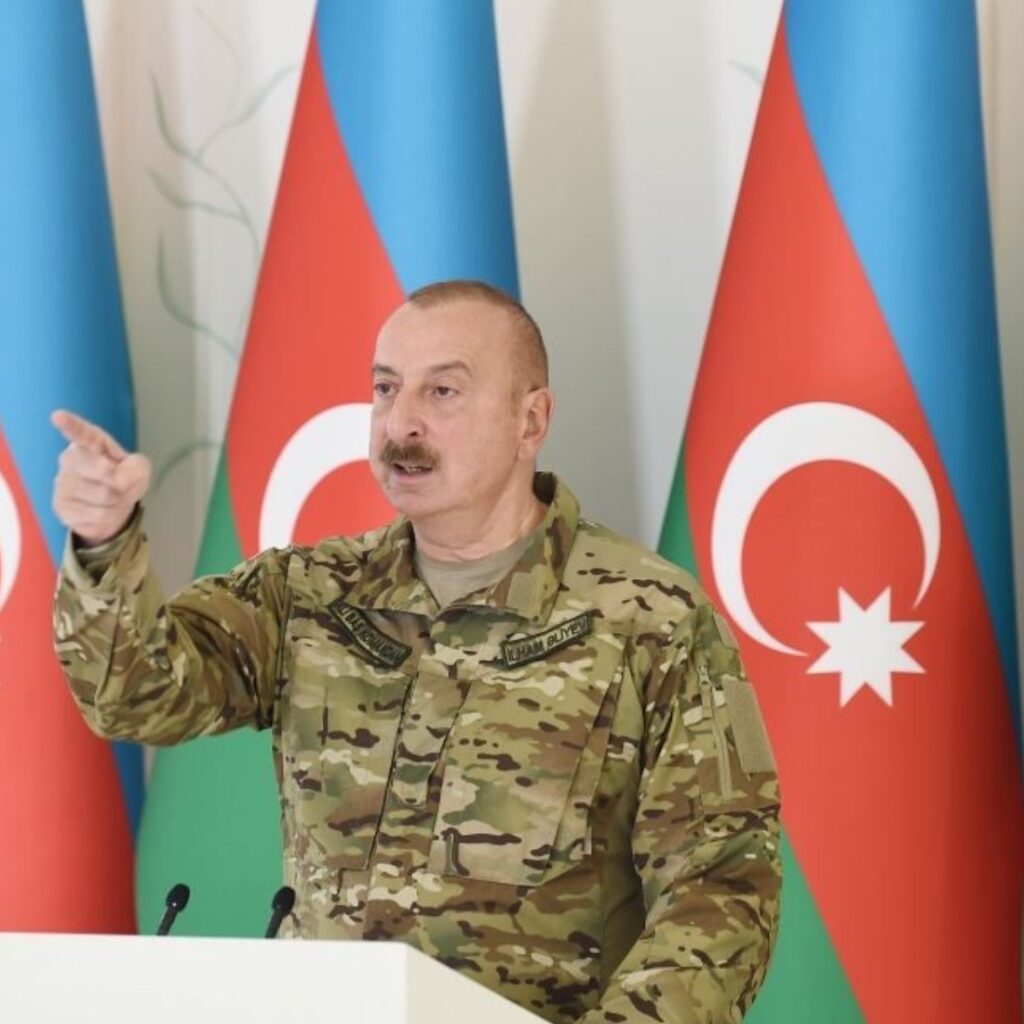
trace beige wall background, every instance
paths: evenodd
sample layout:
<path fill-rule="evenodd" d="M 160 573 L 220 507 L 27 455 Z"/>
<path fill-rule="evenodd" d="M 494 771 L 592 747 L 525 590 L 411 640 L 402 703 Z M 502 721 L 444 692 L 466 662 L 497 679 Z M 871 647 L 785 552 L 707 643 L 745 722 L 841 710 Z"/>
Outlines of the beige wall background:
<path fill-rule="evenodd" d="M 498 0 L 495 5 L 522 292 L 548 337 L 559 405 L 546 461 L 569 479 L 591 515 L 653 546 L 657 538 L 779 11 L 781 0 Z M 136 390 L 141 447 L 156 460 L 157 482 L 148 513 L 157 566 L 168 588 L 191 578 L 314 10 L 312 0 L 147 0 L 146 4 L 86 0 Z M 978 0 L 986 133 L 1016 536 L 1017 595 L 1024 593 L 1024 8 L 1019 0 Z"/>

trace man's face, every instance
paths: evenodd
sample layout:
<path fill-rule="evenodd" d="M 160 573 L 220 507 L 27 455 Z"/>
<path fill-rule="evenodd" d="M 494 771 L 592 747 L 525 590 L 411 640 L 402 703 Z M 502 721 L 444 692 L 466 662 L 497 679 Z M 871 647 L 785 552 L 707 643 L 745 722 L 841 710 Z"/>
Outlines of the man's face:
<path fill-rule="evenodd" d="M 374 393 L 370 451 L 372 471 L 393 506 L 416 523 L 447 514 L 486 512 L 507 493 L 514 472 L 525 458 L 532 464 L 533 451 L 523 451 L 524 412 L 513 377 L 515 364 L 511 321 L 504 311 L 479 301 L 459 300 L 425 309 L 404 305 L 386 322 L 377 340 L 373 374 Z"/>

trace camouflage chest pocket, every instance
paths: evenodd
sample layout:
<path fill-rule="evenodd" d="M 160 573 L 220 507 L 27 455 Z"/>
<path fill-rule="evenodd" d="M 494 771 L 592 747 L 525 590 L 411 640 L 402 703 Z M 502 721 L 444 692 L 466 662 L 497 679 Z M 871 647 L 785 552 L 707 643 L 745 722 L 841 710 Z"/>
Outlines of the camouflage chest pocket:
<path fill-rule="evenodd" d="M 291 665 L 282 715 L 283 795 L 286 815 L 293 815 L 295 852 L 300 858 L 336 869 L 360 869 L 367 866 L 380 822 L 403 707 L 411 680 L 403 672 L 376 663 L 335 634 L 300 623 L 290 627 Z"/>
<path fill-rule="evenodd" d="M 607 744 L 611 715 L 601 711 L 614 697 L 623 674 L 623 640 L 610 634 L 589 635 L 553 654 L 516 666 L 484 671 L 472 683 L 446 745 L 439 809 L 427 867 L 441 874 L 533 887 L 579 865 L 590 852 L 590 812 Z"/>

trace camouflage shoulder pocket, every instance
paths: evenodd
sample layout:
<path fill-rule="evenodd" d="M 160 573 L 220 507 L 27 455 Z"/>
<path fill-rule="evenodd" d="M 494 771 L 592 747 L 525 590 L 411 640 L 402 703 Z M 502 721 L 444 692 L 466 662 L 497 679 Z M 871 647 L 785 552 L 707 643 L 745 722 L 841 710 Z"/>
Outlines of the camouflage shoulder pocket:
<path fill-rule="evenodd" d="M 701 801 L 707 813 L 753 810 L 777 803 L 777 786 L 774 761 L 753 687 L 748 680 L 724 675 L 717 686 L 711 679 L 705 665 L 699 661 L 697 666 L 700 689 L 700 708 L 693 710 L 694 720 L 690 723 L 691 743 L 696 762 Z"/>

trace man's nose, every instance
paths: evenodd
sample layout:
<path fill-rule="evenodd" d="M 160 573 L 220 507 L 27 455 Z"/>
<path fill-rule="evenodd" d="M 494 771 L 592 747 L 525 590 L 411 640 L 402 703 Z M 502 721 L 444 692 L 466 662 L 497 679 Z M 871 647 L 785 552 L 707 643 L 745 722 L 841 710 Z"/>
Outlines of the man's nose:
<path fill-rule="evenodd" d="M 422 437 L 425 431 L 419 403 L 416 396 L 406 391 L 400 391 L 391 404 L 387 420 L 387 432 L 390 439 L 396 441 Z"/>

